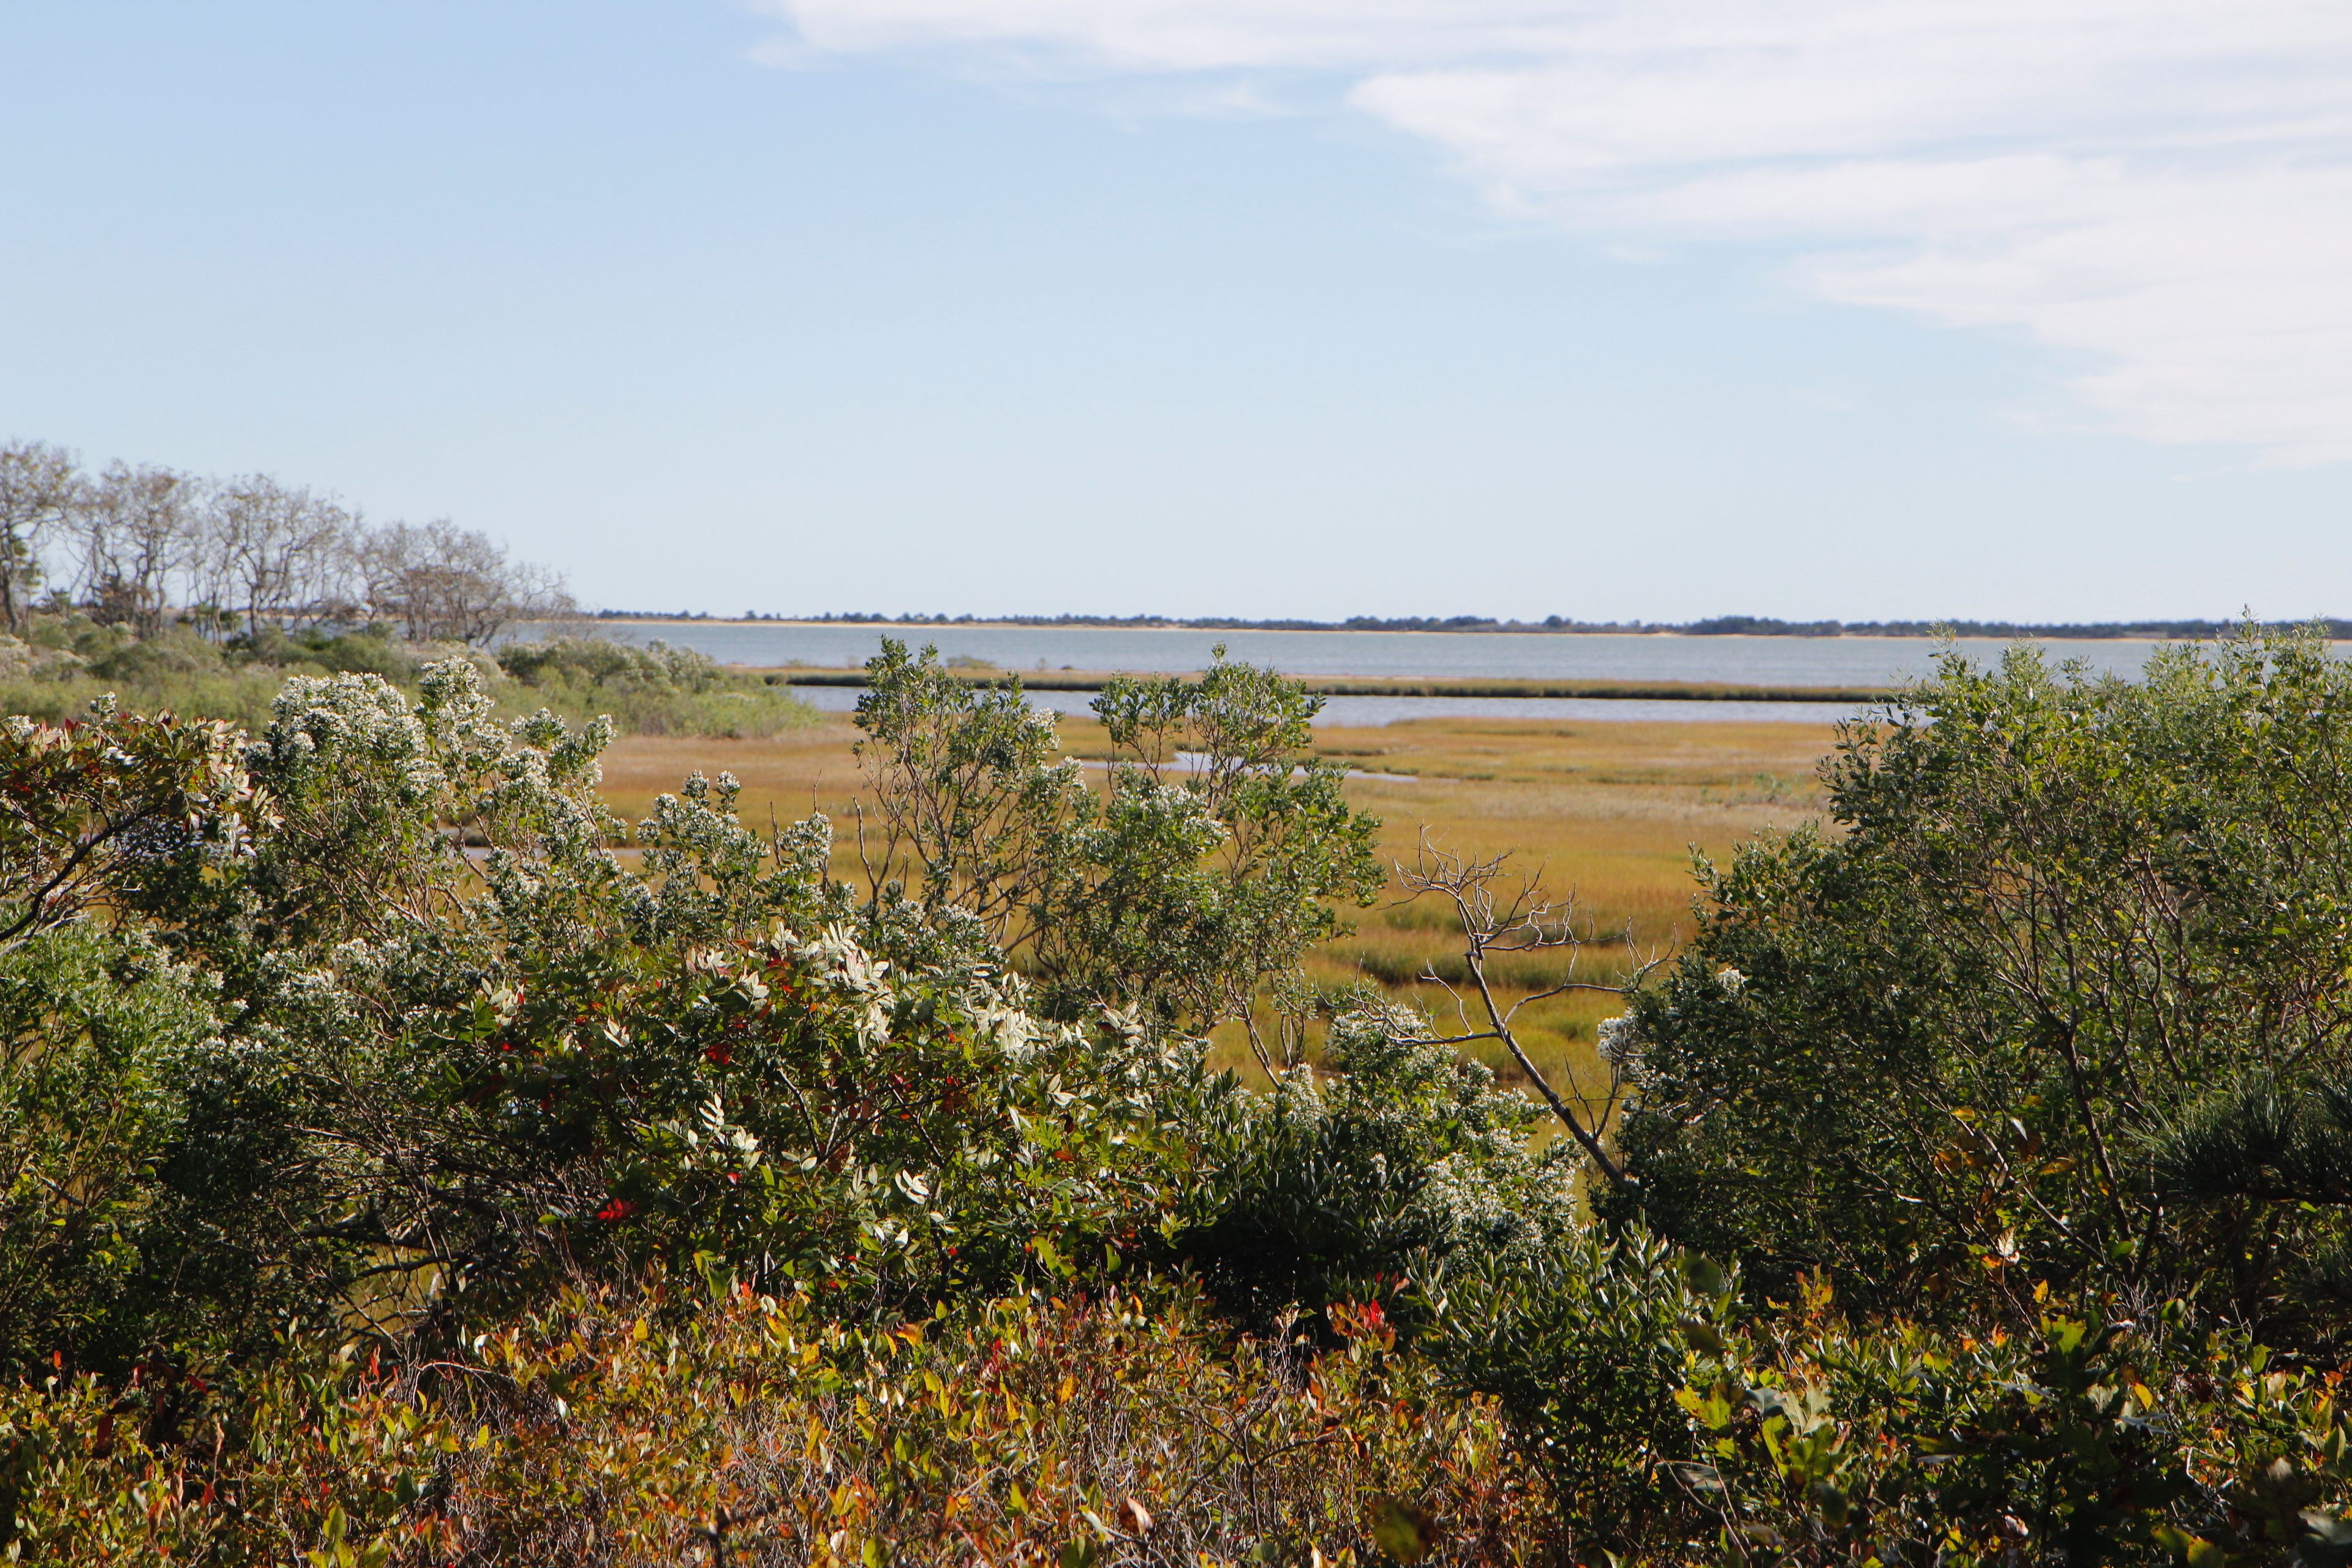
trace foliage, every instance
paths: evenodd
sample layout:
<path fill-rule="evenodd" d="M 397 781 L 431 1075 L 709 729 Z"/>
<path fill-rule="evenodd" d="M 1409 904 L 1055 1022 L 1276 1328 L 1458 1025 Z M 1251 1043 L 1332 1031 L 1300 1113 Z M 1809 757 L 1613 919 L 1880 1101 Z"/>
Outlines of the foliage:
<path fill-rule="evenodd" d="M 628 733 L 693 734 L 741 738 L 770 735 L 810 723 L 814 714 L 782 688 L 733 675 L 705 655 L 656 641 L 644 648 L 593 637 L 555 637 L 509 643 L 498 652 L 498 666 L 529 690 L 531 699 L 566 713 L 605 713 Z"/>
<path fill-rule="evenodd" d="M 79 924 L 47 931 L 0 954 L 0 1377 L 22 1374 L 52 1357 L 117 1374 L 144 1357 L 209 1342 L 215 1350 L 262 1338 L 278 1311 L 308 1303 L 285 1287 L 302 1251 L 305 1187 L 267 1070 L 222 1041 L 215 986 L 136 933 L 116 937 Z"/>
<path fill-rule="evenodd" d="M 1303 1066 L 1284 1075 L 1270 1096 L 1224 1096 L 1203 1121 L 1202 1178 L 1185 1199 L 1190 1223 L 1175 1240 L 1225 1307 L 1248 1321 L 1269 1321 L 1283 1309 L 1397 1295 L 1402 1280 L 1470 1254 L 1483 1255 L 1503 1268 L 1527 1268 L 1576 1235 L 1576 1169 L 1564 1146 L 1538 1155 L 1528 1147 L 1535 1113 L 1524 1097 L 1496 1088 L 1492 1073 L 1431 1038 L 1425 1017 L 1372 1003 L 1335 1019 L 1325 1049 L 1325 1074 Z"/>
<path fill-rule="evenodd" d="M 714 660 L 692 649 L 674 648 L 657 639 L 643 648 L 603 638 L 554 637 L 510 643 L 498 652 L 498 663 L 506 673 L 530 685 L 580 681 L 617 691 L 648 688 L 700 694 L 725 684 L 725 673 Z"/>
<path fill-rule="evenodd" d="M 1546 1473 L 1582 1545 L 1620 1551 L 1676 1523 L 1667 1473 L 1691 1451 L 1688 1425 L 1673 1401 L 1693 1348 L 1717 1344 L 1738 1304 L 1731 1283 L 1712 1263 L 1636 1231 L 1612 1239 L 1591 1232 L 1562 1237 L 1550 1247 L 1511 1254 L 1466 1247 L 1424 1281 L 1434 1320 L 1427 1348 L 1454 1387 L 1497 1399 L 1523 1451 Z"/>
<path fill-rule="evenodd" d="M 1674 1472 L 1726 1562 L 1822 1564 L 1868 1561 L 1967 1564 L 2039 1561 L 2115 1563 L 2340 1563 L 2352 1553 L 2352 1436 L 2336 1405 L 2337 1377 L 2271 1367 L 2268 1352 L 2235 1335 L 2184 1336 L 2178 1303 L 2145 1325 L 2043 1303 L 2027 1328 L 1958 1335 L 1900 1322 L 1856 1327 L 1830 1310 L 1827 1288 L 1809 1281 L 1802 1308 L 1702 1347 L 1676 1399 L 1690 1416 L 1698 1447 Z"/>
<path fill-rule="evenodd" d="M 1335 902 L 1369 903 L 1383 879 L 1371 843 L 1379 822 L 1347 806 L 1338 765 L 1303 753 L 1319 700 L 1268 671 L 1218 658 L 1200 679 L 1116 678 L 1093 702 L 1115 752 L 1101 795 L 1087 786 L 1077 760 L 1055 761 L 1055 716 L 1029 707 L 1016 682 L 987 687 L 948 673 L 929 647 L 919 657 L 887 637 L 858 707 L 861 746 L 886 834 L 877 881 L 911 877 L 922 900 L 969 910 L 1038 983 L 1042 1005 L 1057 1017 L 1104 1006 L 1131 1007 L 1157 1026 L 1202 1031 L 1226 1018 L 1250 1018 L 1250 1002 L 1269 979 L 1292 973 L 1307 948 L 1344 930 Z"/>
<path fill-rule="evenodd" d="M 2022 1282 L 2107 1280 L 2137 1301 L 2191 1295 L 2252 1322 L 2304 1309 L 2284 1299 L 2302 1258 L 2336 1244 L 2342 1210 L 2238 1204 L 2168 1205 L 2153 1164 L 2160 1133 L 2212 1087 L 2260 1068 L 2291 1092 L 2345 1070 L 2352 960 L 2352 846 L 2344 815 L 2352 670 L 2310 637 L 2250 633 L 2216 649 L 2164 652 L 2139 685 L 2051 670 L 2033 649 L 2013 650 L 1994 672 L 1951 656 L 1903 711 L 1851 728 L 1823 773 L 1839 834 L 1801 833 L 1744 848 L 1727 871 L 1706 871 L 1709 909 L 1692 949 L 1633 1011 L 1621 1037 L 1639 1096 L 1621 1145 L 1640 1190 L 1612 1200 L 1693 1245 L 1738 1258 L 1776 1295 L 1817 1266 L 1868 1304 L 1948 1311 L 1984 1299 L 2028 1323 Z"/>
<path fill-rule="evenodd" d="M 20 716 L 0 720 L 0 948 L 121 897 L 134 896 L 158 866 L 176 861 L 233 858 L 243 852 L 250 789 L 233 731 L 224 724 L 125 715 L 101 705 L 87 721 L 51 726 Z"/>
<path fill-rule="evenodd" d="M 385 621 L 337 629 L 317 625 L 285 629 L 273 625 L 227 637 L 210 636 L 194 614 L 148 637 L 78 613 L 44 613 L 27 626 L 30 645 L 0 637 L 0 710 L 59 723 L 110 695 L 132 710 L 206 716 L 257 729 L 268 724 L 274 700 L 288 675 L 377 674 L 414 695 L 425 667 L 457 654 L 475 662 L 497 691 L 520 705 L 544 706 L 577 726 L 608 716 L 624 733 L 763 737 L 809 724 L 815 715 L 785 688 L 729 671 L 698 652 L 656 646 L 645 650 L 596 638 L 560 638 L 509 645 L 497 658 L 452 644 L 406 641 Z"/>
<path fill-rule="evenodd" d="M 640 826 L 644 874 L 625 870 L 612 847 L 623 832 L 594 795 L 604 727 L 574 733 L 546 715 L 499 721 L 473 665 L 458 659 L 426 670 L 415 705 L 376 676 L 289 679 L 269 728 L 239 757 L 211 730 L 205 777 L 252 831 L 224 856 L 217 834 L 159 838 L 139 857 L 109 858 L 73 848 L 131 811 L 111 802 L 167 781 L 140 748 L 184 763 L 175 728 L 19 732 L 26 761 L 68 782 L 29 792 L 47 815 L 24 820 L 92 869 L 74 899 L 144 916 L 157 942 L 216 989 L 230 1057 L 268 1079 L 309 1209 L 293 1229 L 315 1244 L 294 1268 L 283 1247 L 229 1249 L 323 1311 L 354 1309 L 386 1321 L 500 1308 L 580 1264 L 739 1268 L 766 1288 L 800 1279 L 844 1314 L 899 1310 L 939 1295 L 1109 1267 L 1155 1225 L 1176 1165 L 1157 1128 L 1199 1092 L 1198 1049 L 1150 1039 L 1129 1019 L 1088 1028 L 1039 1022 L 1023 1008 L 1024 988 L 954 921 L 925 926 L 893 906 L 865 910 L 824 875 L 830 847 L 822 818 L 764 843 L 734 818 L 732 782 L 694 780 Z M 30 1008 L 7 1080 L 39 1087 L 48 1057 L 74 1038 L 54 1000 Z M 126 1094 L 161 1070 L 130 1064 L 113 1080 Z M 115 813 L 75 816 L 76 790 Z M 118 1152 L 135 1167 L 142 1144 L 126 1130 Z M 35 1141 L 62 1132 L 37 1116 Z"/>
<path fill-rule="evenodd" d="M 1951 663 L 1908 718 L 1853 732 L 1826 775 L 1841 828 L 1756 846 L 1716 877 L 1699 942 L 1609 1031 L 1610 1101 L 1538 1150 L 1537 1113 L 1413 1014 L 1354 996 L 1317 1068 L 1281 1069 L 1265 1095 L 1207 1072 L 1194 1028 L 1244 1005 L 1370 886 L 1369 825 L 1301 751 L 1312 702 L 1262 670 L 1118 687 L 1097 707 L 1118 757 L 1097 788 L 1013 688 L 976 688 L 889 644 L 863 714 L 887 861 L 861 890 L 832 879 L 829 823 L 751 831 L 730 777 L 692 777 L 630 830 L 597 793 L 611 723 L 499 715 L 481 660 L 287 679 L 258 733 L 115 713 L 1 729 L 0 1542 L 30 1560 L 363 1564 L 567 1561 L 1161 1563 L 2338 1563 L 2352 1559 L 2352 1442 L 2335 1411 L 2352 1135 L 2341 1036 L 2332 729 L 2343 674 L 2292 637 L 2172 658 L 2146 689 Z M 1421 883 L 1451 898 L 1480 985 L 1486 957 L 1574 949 L 1567 911 L 1490 893 L 1491 863 L 1424 863 Z M 712 670 L 668 651 L 556 646 L 505 679 L 693 690 Z"/>
<path fill-rule="evenodd" d="M 2257 1071 L 2217 1089 L 2159 1129 L 2150 1142 L 2154 1186 L 2164 1201 L 2191 1213 L 2221 1216 L 2248 1261 L 2278 1271 L 2281 1303 L 2271 1320 L 2288 1340 L 2308 1343 L 2339 1344 L 2345 1307 L 2352 1302 L 2352 1246 L 2340 1221 L 2352 1205 L 2352 1082 L 2326 1077 L 2290 1089 L 2273 1074 Z M 2336 1216 L 2335 1226 L 2312 1226 L 2316 1215 Z"/>
<path fill-rule="evenodd" d="M 1152 1310 L 1118 1294 L 1096 1303 L 1008 1299 L 944 1321 L 845 1331 L 795 1303 L 736 1293 L 722 1303 L 671 1312 L 648 1303 L 576 1295 L 482 1340 L 459 1361 L 409 1371 L 364 1357 L 268 1366 L 229 1391 L 245 1429 L 236 1448 L 158 1438 L 135 1400 L 116 1404 L 87 1379 L 0 1394 L 0 1537 L 30 1562 L 409 1563 L 688 1562 L 706 1552 L 737 1564 L 940 1563 L 1200 1564 L 1280 1561 L 1483 1563 L 1532 1555 L 1545 1536 L 1541 1487 L 1509 1465 L 1491 1407 L 1440 1400 L 1424 1366 L 1392 1352 L 1376 1310 L 1335 1312 L 1342 1345 L 1318 1356 L 1288 1341 L 1225 1342 L 1181 1303 Z"/>

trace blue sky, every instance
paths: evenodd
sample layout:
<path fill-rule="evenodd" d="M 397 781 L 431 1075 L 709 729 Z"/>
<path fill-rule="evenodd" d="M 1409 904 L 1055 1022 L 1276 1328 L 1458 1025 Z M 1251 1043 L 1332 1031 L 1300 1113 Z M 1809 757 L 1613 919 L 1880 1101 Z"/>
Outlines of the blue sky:
<path fill-rule="evenodd" d="M 707 0 L 267 5 L 9 0 L 0 21 L 0 433 L 210 472 L 260 470 L 336 490 L 376 518 L 450 516 L 562 568 L 590 603 L 633 607 L 1296 615 L 1492 613 L 1609 617 L 2352 614 L 2352 249 L 2345 30 L 2324 6 L 2000 0 L 1885 9 L 1806 0 L 1759 22 L 1727 0 Z"/>

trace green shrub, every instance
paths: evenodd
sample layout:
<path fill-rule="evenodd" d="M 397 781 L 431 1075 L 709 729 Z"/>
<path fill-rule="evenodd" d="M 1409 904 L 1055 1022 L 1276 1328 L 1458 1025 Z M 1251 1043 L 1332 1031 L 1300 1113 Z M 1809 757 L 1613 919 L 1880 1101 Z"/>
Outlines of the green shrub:
<path fill-rule="evenodd" d="M 704 654 L 655 641 L 644 648 L 599 638 L 556 638 L 509 644 L 498 652 L 499 666 L 540 701 L 570 717 L 608 712 L 621 729 L 630 733 L 758 737 L 807 725 L 815 714 L 783 688 L 730 673 Z"/>
<path fill-rule="evenodd" d="M 1674 1528 L 1684 1517 L 1669 1484 L 1671 1468 L 1692 1452 L 1687 1422 L 1675 1400 L 1696 1349 L 1719 1344 L 1737 1305 L 1731 1284 L 1713 1264 L 1636 1231 L 1611 1240 L 1591 1233 L 1563 1238 L 1550 1249 L 1513 1257 L 1466 1247 L 1423 1282 L 1434 1323 L 1424 1343 L 1454 1388 L 1496 1399 L 1522 1451 L 1549 1477 L 1567 1528 L 1588 1549 L 1627 1550 Z"/>
<path fill-rule="evenodd" d="M 1664 984 L 1639 1000 L 1621 1037 L 1637 1097 L 1621 1134 L 1624 1163 L 1639 1184 L 1611 1203 L 1691 1245 L 1732 1258 L 1775 1296 L 1822 1267 L 1859 1303 L 1927 1315 L 1993 1309 L 2032 1321 L 2021 1282 L 2191 1299 L 2243 1322 L 2315 1322 L 2315 1305 L 2289 1299 L 2307 1258 L 2342 1244 L 2342 1205 L 2169 1204 L 2154 1169 L 2157 1141 L 2200 1097 L 2260 1066 L 2293 1092 L 2352 1070 L 2352 923 L 2344 868 L 2352 865 L 2352 668 L 2311 637 L 2249 635 L 2214 649 L 2162 653 L 2138 684 L 2052 670 L 2029 648 L 1986 672 L 1956 657 L 1891 720 L 1851 726 L 1823 773 L 1838 830 L 1745 846 L 1727 871 L 1708 871 L 1699 934 Z"/>
<path fill-rule="evenodd" d="M 1268 670 L 1217 657 L 1200 679 L 1114 678 L 1092 705 L 1116 752 L 1101 793 L 1089 786 L 1078 759 L 1056 756 L 1055 715 L 1032 708 L 1016 681 L 983 684 L 948 673 L 933 647 L 918 653 L 886 637 L 857 708 L 858 755 L 873 788 L 881 831 L 879 876 L 932 904 L 962 909 L 1037 982 L 1042 1011 L 1059 1018 L 1087 1017 L 1104 1006 L 1132 1010 L 1154 1030 L 1204 1034 L 1223 1019 L 1242 1019 L 1269 1071 L 1274 1064 L 1257 1038 L 1252 1003 L 1263 988 L 1297 982 L 1297 967 L 1311 946 L 1347 929 L 1338 906 L 1370 903 L 1385 879 L 1373 846 L 1379 820 L 1348 805 L 1340 765 L 1307 753 L 1310 721 L 1322 701 Z"/>
<path fill-rule="evenodd" d="M 172 1341 L 209 1306 L 200 1289 L 175 1289 L 175 1266 L 192 1261 L 187 1245 L 192 1194 L 174 1189 L 175 1152 L 203 1131 L 193 1126 L 199 1080 L 216 1068 L 219 1022 L 203 979 L 139 938 L 113 939 L 86 925 L 70 925 L 0 951 L 0 1377 L 21 1376 L 57 1355 L 118 1373 L 152 1342 Z"/>
<path fill-rule="evenodd" d="M 87 715 L 94 702 L 112 699 L 129 710 L 215 719 L 251 730 L 265 724 L 284 678 L 278 670 L 230 667 L 215 672 L 154 673 L 135 681 L 103 679 L 77 667 L 49 678 L 0 680 L 0 711 L 58 725 Z"/>
<path fill-rule="evenodd" d="M 1901 1321 L 1855 1326 L 1830 1311 L 1827 1289 L 1814 1285 L 1800 1310 L 1769 1316 L 1691 1359 L 1689 1384 L 1675 1396 L 1691 1419 L 1696 1447 L 1674 1477 L 1727 1559 L 1824 1564 L 1855 1563 L 2338 1563 L 2352 1556 L 2352 1436 L 2336 1405 L 2336 1377 L 2272 1368 L 2268 1352 L 2235 1335 L 2185 1335 L 2177 1303 L 2146 1325 L 2042 1307 L 2024 1330 L 1951 1334 Z"/>
<path fill-rule="evenodd" d="M 89 659 L 87 669 L 100 679 L 136 685 L 159 679 L 194 677 L 219 672 L 226 667 L 222 650 L 186 629 L 174 629 L 155 637 L 129 641 Z"/>
<path fill-rule="evenodd" d="M 1426 1017 L 1408 1009 L 1374 1005 L 1335 1019 L 1327 1041 L 1325 1074 L 1305 1067 L 1285 1074 L 1270 1095 L 1229 1095 L 1214 1102 L 1199 1159 L 1206 1173 L 1186 1198 L 1189 1223 L 1174 1243 L 1227 1308 L 1248 1321 L 1266 1322 L 1284 1309 L 1398 1295 L 1407 1275 L 1441 1268 L 1460 1253 L 1486 1254 L 1506 1267 L 1529 1267 L 1577 1233 L 1575 1167 L 1563 1146 L 1538 1155 L 1528 1145 L 1538 1113 L 1524 1097 L 1496 1089 L 1490 1070 L 1433 1041 Z"/>

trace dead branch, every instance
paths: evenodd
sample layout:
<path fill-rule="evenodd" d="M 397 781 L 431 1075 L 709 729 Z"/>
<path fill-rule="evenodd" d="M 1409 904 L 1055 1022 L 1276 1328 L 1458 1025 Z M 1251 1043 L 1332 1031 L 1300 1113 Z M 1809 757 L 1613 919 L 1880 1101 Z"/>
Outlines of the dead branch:
<path fill-rule="evenodd" d="M 1528 1005 L 1577 990 L 1624 995 L 1635 988 L 1664 957 L 1654 953 L 1638 957 L 1632 972 L 1614 984 L 1573 976 L 1586 939 L 1577 926 L 1573 899 L 1555 900 L 1543 893 L 1537 877 L 1506 872 L 1507 855 L 1475 860 L 1437 847 L 1423 832 L 1412 863 L 1396 862 L 1396 875 L 1409 900 L 1433 894 L 1450 904 L 1465 944 L 1465 968 L 1488 1026 L 1480 1030 L 1470 1022 L 1464 993 L 1432 970 L 1424 978 L 1445 988 L 1463 1015 L 1462 1033 L 1425 1043 L 1461 1044 L 1480 1039 L 1500 1040 L 1561 1124 L 1611 1184 L 1622 1186 L 1628 1180 L 1601 1141 L 1624 1090 L 1622 1067 L 1609 1061 L 1610 1081 L 1600 1116 L 1588 1122 L 1538 1068 L 1515 1032 L 1516 1017 Z M 1555 950 L 1566 954 L 1571 977 L 1503 1004 L 1488 972 L 1491 957 Z"/>

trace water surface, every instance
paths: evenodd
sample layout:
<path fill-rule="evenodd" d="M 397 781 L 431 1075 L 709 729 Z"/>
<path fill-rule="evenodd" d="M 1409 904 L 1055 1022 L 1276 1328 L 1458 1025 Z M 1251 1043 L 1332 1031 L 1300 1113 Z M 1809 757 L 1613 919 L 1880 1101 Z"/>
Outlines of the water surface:
<path fill-rule="evenodd" d="M 1304 676 L 1658 680 L 1765 685 L 1884 686 L 1927 675 L 1940 645 L 1931 639 L 1888 637 L 1700 637 L 1657 635 L 1368 632 L 1286 632 L 987 626 L 880 626 L 795 623 L 639 622 L 597 622 L 599 634 L 640 644 L 659 638 L 727 662 L 772 668 L 798 663 L 822 668 L 855 667 L 876 654 L 885 635 L 1013 670 L 1061 669 L 1182 673 L 1205 668 L 1221 642 L 1233 657 Z M 2081 659 L 2096 672 L 2136 675 L 2157 643 L 2135 638 L 2047 644 L 2053 657 Z M 1973 638 L 1956 645 L 1979 661 L 1996 660 L 2010 644 L 2004 639 Z"/>
<path fill-rule="evenodd" d="M 1763 721 L 1829 724 L 1860 710 L 1853 704 L 1708 700 L 1441 697 L 1341 697 L 1328 698 L 1316 722 L 1322 727 L 1374 727 L 1413 719 L 1468 717 L 1538 720 L 1657 721 Z M 822 711 L 854 712 L 860 689 L 824 686 L 794 688 L 795 696 Z M 1029 691 L 1032 705 L 1066 714 L 1086 714 L 1094 694 L 1089 691 Z"/>

